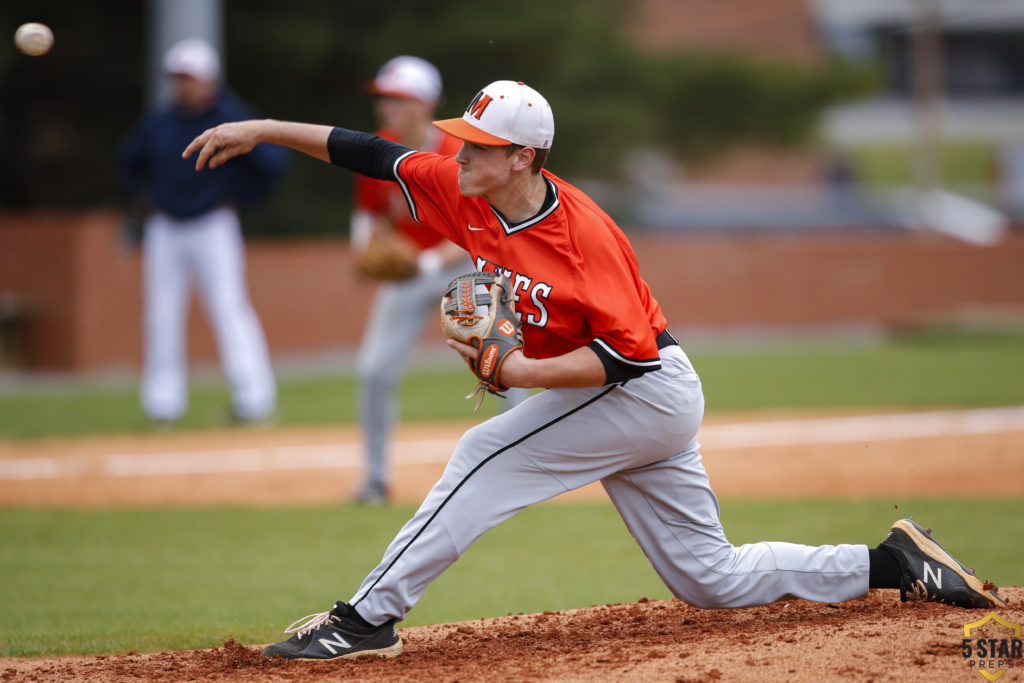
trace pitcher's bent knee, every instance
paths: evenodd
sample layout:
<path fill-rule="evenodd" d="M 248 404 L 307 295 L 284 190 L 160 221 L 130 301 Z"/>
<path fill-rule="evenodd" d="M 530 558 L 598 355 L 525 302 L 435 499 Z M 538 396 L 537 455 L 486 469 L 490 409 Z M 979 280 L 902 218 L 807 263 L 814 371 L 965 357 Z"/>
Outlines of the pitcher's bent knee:
<path fill-rule="evenodd" d="M 774 574 L 778 569 L 769 544 L 755 544 L 736 547 L 712 534 L 702 538 L 692 538 L 686 549 L 689 560 L 684 562 L 680 572 L 670 586 L 676 597 L 698 607 L 706 609 L 727 608 L 753 604 L 762 604 L 773 600 L 760 600 L 757 596 L 770 593 Z"/>

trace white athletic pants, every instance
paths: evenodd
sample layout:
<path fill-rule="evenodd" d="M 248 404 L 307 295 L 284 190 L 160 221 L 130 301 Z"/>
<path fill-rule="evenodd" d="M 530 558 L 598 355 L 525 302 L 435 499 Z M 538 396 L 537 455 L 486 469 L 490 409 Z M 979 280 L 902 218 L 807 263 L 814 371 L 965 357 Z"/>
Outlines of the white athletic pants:
<path fill-rule="evenodd" d="M 439 304 L 443 291 L 452 279 L 475 269 L 468 258 L 459 262 L 434 275 L 416 277 L 396 283 L 383 283 L 378 287 L 356 361 L 356 371 L 359 378 L 359 398 L 360 418 L 366 442 L 366 484 L 372 486 L 382 486 L 388 483 L 390 474 L 387 447 L 396 416 L 396 388 L 419 338 L 428 322 L 439 326 Z M 509 391 L 506 399 L 493 398 L 512 407 L 530 394 L 526 390 L 514 389 Z"/>
<path fill-rule="evenodd" d="M 143 239 L 145 311 L 144 316 L 145 355 L 141 391 L 143 409 L 153 419 L 177 420 L 187 408 L 187 370 L 186 323 L 191 283 L 195 282 L 218 344 L 221 363 L 230 387 L 235 414 L 244 419 L 259 419 L 272 413 L 276 406 L 276 387 L 266 342 L 260 323 L 249 299 L 246 282 L 244 244 L 237 214 L 232 208 L 221 207 L 193 219 L 178 221 L 158 212 L 147 219 Z"/>
<path fill-rule="evenodd" d="M 465 432 L 443 474 L 412 519 L 400 531 L 351 601 L 365 619 L 376 624 L 406 616 L 428 585 L 488 530 L 527 506 L 599 479 L 639 545 L 672 593 L 684 601 L 705 608 L 743 607 L 769 603 L 791 597 L 830 602 L 844 601 L 867 594 L 869 557 L 866 545 L 806 546 L 774 541 L 735 547 L 728 542 L 719 519 L 719 506 L 703 466 L 696 437 L 705 407 L 700 382 L 682 349 L 674 345 L 661 350 L 662 368 L 619 386 L 549 390 L 536 395 L 512 409 Z"/>

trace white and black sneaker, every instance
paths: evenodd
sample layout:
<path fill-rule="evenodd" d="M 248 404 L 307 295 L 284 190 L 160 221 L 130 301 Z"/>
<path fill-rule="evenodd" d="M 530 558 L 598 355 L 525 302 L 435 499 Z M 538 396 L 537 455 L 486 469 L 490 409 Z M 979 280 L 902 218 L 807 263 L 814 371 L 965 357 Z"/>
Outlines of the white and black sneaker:
<path fill-rule="evenodd" d="M 288 640 L 268 646 L 262 652 L 263 656 L 305 660 L 324 660 L 365 656 L 377 656 L 387 658 L 397 657 L 403 649 L 403 643 L 397 632 L 393 619 L 379 626 L 365 626 L 350 606 L 340 600 L 330 611 L 309 615 L 295 622 L 286 629 L 285 633 L 293 634 Z"/>
<path fill-rule="evenodd" d="M 900 589 L 902 601 L 915 600 L 931 600 L 969 608 L 990 608 L 1007 604 L 997 595 L 995 587 L 981 581 L 974 575 L 974 571 L 963 565 L 932 538 L 930 532 L 909 519 L 902 519 L 893 524 L 888 537 L 878 546 L 892 554 L 896 558 L 901 570 Z"/>

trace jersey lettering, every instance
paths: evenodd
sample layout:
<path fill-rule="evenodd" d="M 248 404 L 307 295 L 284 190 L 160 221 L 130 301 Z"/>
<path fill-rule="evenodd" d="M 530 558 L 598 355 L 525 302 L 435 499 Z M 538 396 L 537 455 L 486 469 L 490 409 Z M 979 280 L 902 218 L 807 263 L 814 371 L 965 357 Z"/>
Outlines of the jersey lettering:
<path fill-rule="evenodd" d="M 528 277 L 522 274 L 517 273 L 512 287 L 512 297 L 514 302 L 520 302 L 520 291 L 528 291 L 532 280 Z M 522 313 L 517 309 L 515 313 L 520 322 L 522 322 Z"/>
<path fill-rule="evenodd" d="M 541 327 L 547 326 L 548 318 L 548 312 L 544 304 L 541 299 L 548 299 L 552 290 L 552 286 L 542 282 L 534 285 L 531 291 L 531 300 L 541 314 L 535 317 L 532 313 L 527 316 L 525 322 Z"/>
<path fill-rule="evenodd" d="M 478 120 L 480 120 L 482 115 L 490 103 L 494 99 L 489 95 L 487 95 L 481 90 L 474 99 L 470 103 L 466 110 L 466 112 Z"/>
<path fill-rule="evenodd" d="M 487 272 L 491 270 L 502 273 L 508 281 L 512 281 L 511 294 L 514 303 L 518 304 L 522 299 L 521 293 L 529 295 L 529 299 L 537 309 L 538 313 L 528 313 L 524 316 L 517 305 L 515 313 L 520 322 L 524 322 L 539 327 L 546 327 L 549 317 L 547 309 L 542 301 L 550 297 L 552 290 L 552 286 L 545 283 L 539 283 L 532 285 L 533 279 L 525 275 L 503 267 L 488 259 L 477 256 L 476 261 L 476 266 L 479 271 Z M 489 264 L 493 268 L 488 268 Z"/>

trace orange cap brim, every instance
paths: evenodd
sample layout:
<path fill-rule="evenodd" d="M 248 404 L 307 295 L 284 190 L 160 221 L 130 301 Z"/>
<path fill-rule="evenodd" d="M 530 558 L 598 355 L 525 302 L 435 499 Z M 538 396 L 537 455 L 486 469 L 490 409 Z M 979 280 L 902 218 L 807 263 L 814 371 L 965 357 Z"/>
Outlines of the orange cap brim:
<path fill-rule="evenodd" d="M 394 90 L 383 89 L 376 86 L 375 81 L 369 81 L 364 88 L 366 92 L 373 95 L 384 96 L 410 100 L 421 101 L 419 98 L 408 93 Z"/>
<path fill-rule="evenodd" d="M 461 118 L 453 118 L 433 122 L 433 125 L 456 138 L 476 144 L 491 146 L 507 146 L 514 143 L 486 132 L 470 124 Z"/>

